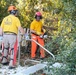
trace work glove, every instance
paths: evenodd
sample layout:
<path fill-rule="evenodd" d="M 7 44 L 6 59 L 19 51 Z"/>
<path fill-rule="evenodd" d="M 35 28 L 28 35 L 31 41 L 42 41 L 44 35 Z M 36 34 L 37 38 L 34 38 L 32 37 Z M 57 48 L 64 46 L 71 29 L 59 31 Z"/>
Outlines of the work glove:
<path fill-rule="evenodd" d="M 47 35 L 40 35 L 40 38 L 47 38 Z"/>
<path fill-rule="evenodd" d="M 44 35 L 40 35 L 40 38 L 44 38 Z"/>
<path fill-rule="evenodd" d="M 44 34 L 44 38 L 47 38 L 49 36 L 45 35 Z"/>
<path fill-rule="evenodd" d="M 26 40 L 30 39 L 28 34 L 26 32 L 25 37 Z"/>
<path fill-rule="evenodd" d="M 3 36 L 1 34 L 0 36 L 0 40 L 2 43 L 3 39 Z"/>

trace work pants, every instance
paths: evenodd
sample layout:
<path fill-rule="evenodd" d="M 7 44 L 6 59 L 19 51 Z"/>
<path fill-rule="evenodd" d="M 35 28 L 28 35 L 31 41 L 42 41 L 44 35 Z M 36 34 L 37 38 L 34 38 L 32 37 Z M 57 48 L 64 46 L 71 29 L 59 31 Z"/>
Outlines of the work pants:
<path fill-rule="evenodd" d="M 31 44 L 31 58 L 35 58 L 36 56 L 37 44 L 36 43 L 32 41 Z M 41 37 L 34 34 L 31 34 L 31 39 L 32 39 L 38 42 L 40 45 L 44 46 L 44 40 L 41 38 L 39 38 Z M 45 52 L 40 46 L 40 55 L 41 53 L 40 57 L 44 58 L 45 56 Z"/>
<path fill-rule="evenodd" d="M 8 53 L 9 53 L 9 49 L 10 49 L 10 62 L 9 62 L 9 66 L 13 66 L 15 62 L 14 59 L 16 56 L 15 55 L 16 54 L 15 52 L 17 51 L 13 51 L 17 49 L 17 47 L 15 47 L 17 45 L 17 42 L 16 43 L 17 35 L 14 34 L 5 34 L 3 35 L 3 44 L 4 44 L 4 48 L 3 48 L 3 56 L 2 55 L 3 59 L 2 59 L 2 63 L 5 63 L 8 62 Z M 14 49 L 14 47 L 16 48 Z M 15 56 L 15 57 L 14 56 Z M 15 59 L 16 60 L 16 59 Z"/>

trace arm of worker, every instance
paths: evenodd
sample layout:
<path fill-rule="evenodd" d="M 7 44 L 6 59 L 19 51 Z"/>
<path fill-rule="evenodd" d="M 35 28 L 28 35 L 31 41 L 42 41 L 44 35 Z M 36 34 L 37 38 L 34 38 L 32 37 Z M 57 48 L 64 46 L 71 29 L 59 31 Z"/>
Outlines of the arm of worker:
<path fill-rule="evenodd" d="M 20 26 L 19 25 L 18 29 L 21 33 L 22 34 L 24 35 L 25 33 L 24 29 Z"/>
<path fill-rule="evenodd" d="M 39 32 L 31 29 L 30 32 L 32 33 L 40 36 L 42 33 L 43 32 Z"/>
<path fill-rule="evenodd" d="M 2 37 L 3 33 L 3 30 L 0 26 L 0 34 Z"/>
<path fill-rule="evenodd" d="M 46 31 L 46 30 L 43 26 L 41 30 L 45 35 Z"/>
<path fill-rule="evenodd" d="M 30 32 L 36 34 L 36 31 L 31 29 L 30 28 Z"/>

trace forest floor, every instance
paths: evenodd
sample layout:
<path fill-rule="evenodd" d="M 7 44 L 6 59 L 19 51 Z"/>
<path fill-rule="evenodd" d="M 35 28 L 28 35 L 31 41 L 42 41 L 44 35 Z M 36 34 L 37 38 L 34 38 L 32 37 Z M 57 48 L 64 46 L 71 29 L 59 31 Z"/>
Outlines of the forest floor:
<path fill-rule="evenodd" d="M 8 69 L 9 66 L 8 65 L 6 66 L 2 66 L 4 65 L 0 64 L 0 75 L 16 75 L 16 73 L 24 69 L 26 69 L 30 67 L 38 64 L 43 61 L 42 59 L 41 61 L 40 56 L 39 52 L 37 52 L 37 56 L 35 60 L 32 60 L 30 56 L 31 55 L 30 51 L 26 51 L 24 50 L 22 51 L 21 49 L 21 54 L 20 57 L 21 55 L 20 60 L 20 65 L 18 65 L 15 69 L 11 70 Z M 42 68 L 41 70 L 39 70 L 33 74 L 31 75 L 41 75 L 43 72 Z M 45 59 L 46 59 L 50 56 L 48 55 L 47 57 L 47 54 Z M 22 49 L 24 48 L 20 48 Z M 0 54 L 0 56 L 1 56 L 1 55 Z M 25 63 L 25 61 L 26 61 L 26 62 Z"/>

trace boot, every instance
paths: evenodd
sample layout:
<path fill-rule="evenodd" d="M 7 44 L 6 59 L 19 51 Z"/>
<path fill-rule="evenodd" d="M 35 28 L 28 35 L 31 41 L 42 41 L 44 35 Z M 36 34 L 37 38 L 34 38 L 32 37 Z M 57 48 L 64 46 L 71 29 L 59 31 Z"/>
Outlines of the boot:
<path fill-rule="evenodd" d="M 0 62 L 4 65 L 8 65 L 9 63 L 6 56 L 3 56 L 2 58 L 2 62 Z"/>
<path fill-rule="evenodd" d="M 9 69 L 14 69 L 15 67 L 13 63 L 13 59 L 11 59 L 9 65 Z"/>
<path fill-rule="evenodd" d="M 15 68 L 14 63 L 14 50 L 11 50 L 10 60 L 9 65 L 9 69 L 11 69 Z"/>
<path fill-rule="evenodd" d="M 8 65 L 9 61 L 8 63 L 8 48 L 3 48 L 5 49 L 1 52 L 3 52 L 2 55 L 3 53 L 1 63 L 4 65 Z"/>

